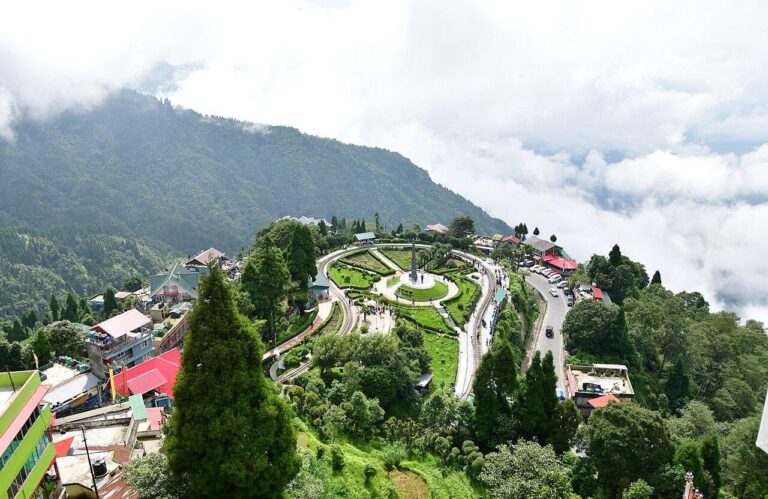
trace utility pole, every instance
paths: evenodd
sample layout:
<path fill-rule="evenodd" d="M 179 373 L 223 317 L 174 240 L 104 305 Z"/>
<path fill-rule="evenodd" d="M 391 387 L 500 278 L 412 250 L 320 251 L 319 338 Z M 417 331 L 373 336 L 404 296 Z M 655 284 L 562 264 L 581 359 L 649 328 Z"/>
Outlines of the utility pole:
<path fill-rule="evenodd" d="M 88 463 L 93 485 L 94 491 L 96 495 L 96 499 L 99 499 L 99 495 L 91 461 L 89 451 L 85 434 L 85 427 L 81 425 L 81 430 L 83 438 L 87 456 Z"/>

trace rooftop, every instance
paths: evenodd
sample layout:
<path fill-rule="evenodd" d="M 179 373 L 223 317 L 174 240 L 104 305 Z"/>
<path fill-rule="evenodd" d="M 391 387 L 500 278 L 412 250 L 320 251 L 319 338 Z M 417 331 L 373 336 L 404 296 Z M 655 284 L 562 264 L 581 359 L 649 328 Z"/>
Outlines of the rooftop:
<path fill-rule="evenodd" d="M 91 330 L 98 330 L 103 332 L 114 338 L 120 337 L 128 333 L 146 326 L 151 326 L 152 322 L 150 318 L 144 315 L 136 309 L 132 309 L 100 323 L 92 327 Z"/>
<path fill-rule="evenodd" d="M 595 409 L 605 407 L 610 403 L 615 402 L 620 404 L 620 399 L 615 396 L 616 395 L 610 394 L 606 394 L 588 401 L 589 405 Z"/>
<path fill-rule="evenodd" d="M 140 364 L 123 371 L 115 376 L 115 388 L 121 395 L 136 394 L 140 395 L 153 390 L 173 397 L 173 389 L 180 366 L 180 352 L 176 347 L 156 357 L 152 357 Z"/>
<path fill-rule="evenodd" d="M 627 366 L 615 364 L 594 364 L 590 366 L 568 365 L 566 367 L 568 384 L 572 394 L 578 392 L 621 395 L 634 395 L 634 391 L 629 378 Z"/>
<path fill-rule="evenodd" d="M 224 252 L 221 251 L 212 247 L 203 251 L 187 262 L 187 264 L 193 264 L 208 265 L 212 261 L 220 258 L 224 256 Z"/>
<path fill-rule="evenodd" d="M 442 224 L 438 223 L 436 224 L 428 224 L 426 227 L 426 231 L 437 232 L 435 233 L 445 234 L 449 231 L 448 227 L 447 227 Z"/>
<path fill-rule="evenodd" d="M 326 288 L 330 287 L 330 283 L 326 277 L 319 271 L 314 278 L 308 278 L 308 287 L 310 288 L 315 287 Z"/>
<path fill-rule="evenodd" d="M 375 239 L 375 234 L 372 232 L 362 232 L 364 233 L 359 233 L 355 234 L 355 237 L 357 241 L 361 241 Z"/>

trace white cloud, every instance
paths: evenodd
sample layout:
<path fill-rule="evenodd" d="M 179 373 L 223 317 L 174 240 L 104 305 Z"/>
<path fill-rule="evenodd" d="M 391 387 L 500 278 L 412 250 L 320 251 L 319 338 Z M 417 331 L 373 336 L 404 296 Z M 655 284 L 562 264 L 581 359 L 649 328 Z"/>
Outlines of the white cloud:
<path fill-rule="evenodd" d="M 110 90 L 139 82 L 161 61 L 189 65 L 175 85 L 163 91 L 176 104 L 257 123 L 294 125 L 307 132 L 400 151 L 440 181 L 513 225 L 522 220 L 552 233 L 577 257 L 586 258 L 619 242 L 626 253 L 661 271 L 665 282 L 674 289 L 699 289 L 715 303 L 768 322 L 768 284 L 756 277 L 767 272 L 761 250 L 767 247 L 768 203 L 768 72 L 758 70 L 768 64 L 768 4 L 756 0 L 729 4 L 712 1 L 558 2 L 538 3 L 426 1 L 352 2 L 291 1 L 246 3 L 212 8 L 209 3 L 167 2 L 51 4 L 43 17 L 39 6 L 15 3 L 0 16 L 0 137 L 12 137 L 13 122 L 22 112 L 41 118 L 65 108 L 95 106 Z"/>

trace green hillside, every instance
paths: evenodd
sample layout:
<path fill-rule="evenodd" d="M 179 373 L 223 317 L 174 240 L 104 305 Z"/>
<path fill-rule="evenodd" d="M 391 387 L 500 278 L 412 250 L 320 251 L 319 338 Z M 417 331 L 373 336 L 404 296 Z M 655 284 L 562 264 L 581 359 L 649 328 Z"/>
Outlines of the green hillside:
<path fill-rule="evenodd" d="M 37 227 L 78 224 L 98 224 L 121 228 L 121 232 L 164 243 L 184 255 L 213 245 L 233 253 L 251 242 L 256 229 L 284 215 L 362 218 L 372 222 L 375 211 L 380 213 L 382 225 L 446 223 L 461 212 L 473 217 L 480 232 L 508 232 L 509 227 L 458 195 L 432 182 L 427 173 L 399 154 L 376 148 L 361 147 L 307 135 L 288 127 L 260 127 L 233 120 L 207 116 L 174 107 L 149 96 L 123 91 L 106 100 L 101 106 L 88 111 L 64 113 L 49 121 L 23 121 L 16 128 L 15 142 L 0 141 L 0 224 Z"/>

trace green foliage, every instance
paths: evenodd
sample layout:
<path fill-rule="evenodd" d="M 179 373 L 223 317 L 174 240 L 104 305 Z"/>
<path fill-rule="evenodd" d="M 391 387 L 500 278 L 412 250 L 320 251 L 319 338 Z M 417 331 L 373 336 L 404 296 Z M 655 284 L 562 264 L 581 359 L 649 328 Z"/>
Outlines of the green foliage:
<path fill-rule="evenodd" d="M 753 416 L 734 423 L 722 441 L 723 460 L 722 473 L 724 488 L 736 497 L 750 498 L 763 496 L 768 489 L 768 455 L 755 445 L 760 423 L 760 416 Z"/>
<path fill-rule="evenodd" d="M 665 386 L 665 393 L 668 399 L 670 409 L 675 410 L 679 409 L 686 401 L 690 394 L 690 382 L 684 356 L 680 354 L 668 376 Z"/>
<path fill-rule="evenodd" d="M 423 289 L 421 288 L 413 288 L 403 283 L 396 291 L 397 296 L 404 299 L 419 302 L 438 300 L 446 296 L 449 290 L 447 285 L 439 281 L 435 281 L 434 286 L 430 288 Z"/>
<path fill-rule="evenodd" d="M 591 281 L 596 283 L 600 288 L 608 292 L 613 302 L 622 305 L 626 297 L 636 297 L 638 293 L 648 285 L 649 279 L 643 265 L 633 261 L 621 254 L 619 247 L 615 245 L 611 251 L 607 260 L 604 256 L 594 255 L 590 260 L 586 269 Z"/>
<path fill-rule="evenodd" d="M 77 294 L 87 296 L 103 290 L 105 286 L 120 287 L 125 279 L 132 273 L 147 274 L 163 266 L 170 249 L 161 243 L 151 242 L 127 233 L 124 227 L 112 226 L 94 226 L 85 221 L 73 227 L 72 219 L 62 221 L 66 226 L 35 229 L 28 227 L 0 227 L 0 317 L 13 317 L 34 310 L 42 319 L 51 307 L 56 308 L 56 316 L 51 320 L 59 320 L 59 302 L 45 299 L 58 296 L 70 290 Z M 2 218 L 4 200 L 0 193 L 0 218 Z M 48 198 L 41 206 L 54 202 Z M 68 317 L 73 321 L 77 321 L 79 317 Z M 1 193 L 8 183 L 3 182 Z M 69 196 L 67 205 L 74 200 Z M 143 223 L 144 228 L 152 225 Z M 0 147 L 0 157 L 4 156 Z"/>
<path fill-rule="evenodd" d="M 395 444 L 393 445 L 388 445 L 381 450 L 381 454 L 385 469 L 389 471 L 400 467 L 401 462 L 407 459 L 407 451 L 403 445 Z"/>
<path fill-rule="evenodd" d="M 630 484 L 630 485 L 622 494 L 622 499 L 651 499 L 653 492 L 653 488 L 649 485 L 642 479 L 638 479 Z"/>
<path fill-rule="evenodd" d="M 336 446 L 331 447 L 331 464 L 332 468 L 335 472 L 339 472 L 343 469 L 345 465 L 345 461 L 343 452 L 340 447 Z"/>
<path fill-rule="evenodd" d="M 40 367 L 41 366 L 48 363 L 52 359 L 51 350 L 51 345 L 49 335 L 45 328 L 40 328 L 34 333 L 31 344 L 34 351 L 37 356 Z"/>
<path fill-rule="evenodd" d="M 79 359 L 85 358 L 87 354 L 84 339 L 84 333 L 70 322 L 66 321 L 58 321 L 48 325 L 43 328 L 49 336 L 49 340 L 52 352 L 57 356 L 67 356 Z"/>
<path fill-rule="evenodd" d="M 363 290 L 368 290 L 378 279 L 377 274 L 370 273 L 363 271 L 335 262 L 330 265 L 328 272 L 329 277 L 338 287 L 343 289 L 348 288 Z"/>
<path fill-rule="evenodd" d="M 448 325 L 446 321 L 434 307 L 428 306 L 412 306 L 398 304 L 393 305 L 398 317 L 409 321 L 423 328 L 435 332 L 455 336 L 456 332 Z"/>
<path fill-rule="evenodd" d="M 135 458 L 126 469 L 127 482 L 131 490 L 137 494 L 143 499 L 174 499 L 187 497 L 189 493 L 188 488 L 185 482 L 175 477 L 170 471 L 167 456 L 163 452 L 149 454 L 144 457 Z"/>
<path fill-rule="evenodd" d="M 505 232 L 511 229 L 502 221 L 494 219 L 462 197 L 431 181 L 428 174 L 401 155 L 378 148 L 360 147 L 302 134 L 297 129 L 278 126 L 255 132 L 252 124 L 182 110 L 155 98 L 126 90 L 108 97 L 100 107 L 88 112 L 64 113 L 44 122 L 32 120 L 19 123 L 17 140 L 0 146 L 0 213 L 7 219 L 30 225 L 83 224 L 115 225 L 133 230 L 141 237 L 162 242 L 180 252 L 209 247 L 212 241 L 231 252 L 247 245 L 256 228 L 297 210 L 305 214 L 359 214 L 361 199 L 369 206 L 378 207 L 382 219 L 410 222 L 431 219 L 449 219 L 462 212 L 473 216 L 483 232 Z"/>
<path fill-rule="evenodd" d="M 107 288 L 103 296 L 104 300 L 103 307 L 103 317 L 107 318 L 111 317 L 113 313 L 119 310 L 114 291 L 112 288 Z"/>
<path fill-rule="evenodd" d="M 513 427 L 514 423 L 512 409 L 512 404 L 518 384 L 517 369 L 519 362 L 510 345 L 503 341 L 495 341 L 492 345 L 491 350 L 483 356 L 480 365 L 476 371 L 473 389 L 475 397 L 475 432 L 478 444 L 484 449 L 490 449 L 503 442 L 510 440 L 513 434 Z"/>
<path fill-rule="evenodd" d="M 692 472 L 694 476 L 694 485 L 701 489 L 705 483 L 704 470 L 704 464 L 699 446 L 697 443 L 691 440 L 683 440 L 675 451 L 674 458 L 674 463 L 683 467 L 688 472 Z"/>
<path fill-rule="evenodd" d="M 656 284 L 661 285 L 662 283 L 660 272 L 657 269 L 652 276 L 650 284 Z"/>
<path fill-rule="evenodd" d="M 315 244 L 312 233 L 309 227 L 305 225 L 300 224 L 294 229 L 291 240 L 287 250 L 286 262 L 293 282 L 297 290 L 297 303 L 303 304 L 306 300 L 307 294 L 308 278 L 313 277 L 317 274 L 315 248 Z"/>
<path fill-rule="evenodd" d="M 572 353 L 583 352 L 618 360 L 623 360 L 634 357 L 634 352 L 626 329 L 625 316 L 619 307 L 608 305 L 592 300 L 582 300 L 569 311 L 561 329 L 565 335 L 567 349 Z"/>
<path fill-rule="evenodd" d="M 364 473 L 365 481 L 366 485 L 369 485 L 375 476 L 377 472 L 376 468 L 369 464 L 367 465 L 366 465 L 364 469 Z"/>
<path fill-rule="evenodd" d="M 416 331 L 423 339 L 423 346 L 431 359 L 430 365 L 434 375 L 432 383 L 432 394 L 437 393 L 437 390 L 444 388 L 450 391 L 455 383 L 458 366 L 459 345 L 455 338 L 441 336 L 427 332 L 420 332 Z"/>
<path fill-rule="evenodd" d="M 587 453 L 598 472 L 598 480 L 604 494 L 609 498 L 619 497 L 620 492 L 632 482 L 640 478 L 655 486 L 661 479 L 659 475 L 672 459 L 672 447 L 668 430 L 659 414 L 632 403 L 610 404 L 604 408 L 593 411 L 584 433 Z"/>
<path fill-rule="evenodd" d="M 345 256 L 339 259 L 340 262 L 372 272 L 374 272 L 382 276 L 391 275 L 396 272 L 381 262 L 370 250 L 364 250 L 362 251 Z"/>
<path fill-rule="evenodd" d="M 721 473 L 722 469 L 720 448 L 718 436 L 714 433 L 709 433 L 701 442 L 701 455 L 703 462 L 703 467 L 706 474 L 706 482 L 703 488 L 706 497 L 717 497 L 722 484 L 722 480 Z"/>
<path fill-rule="evenodd" d="M 298 471 L 300 463 L 296 451 L 296 436 L 290 420 L 290 410 L 278 396 L 277 392 L 261 371 L 263 347 L 253 326 L 237 312 L 231 291 L 221 271 L 214 267 L 209 276 L 203 277 L 199 290 L 199 297 L 191 313 L 182 364 L 175 386 L 174 408 L 165 445 L 171 469 L 175 475 L 184 478 L 197 496 L 245 496 L 278 497 L 285 486 Z"/>
<path fill-rule="evenodd" d="M 481 296 L 481 291 L 480 287 L 470 279 L 463 277 L 455 277 L 454 281 L 457 285 L 459 289 L 459 294 L 442 303 L 456 324 L 461 328 L 468 320 L 469 315 L 475 307 Z"/>
<path fill-rule="evenodd" d="M 544 499 L 567 498 L 571 492 L 568 470 L 558 459 L 553 449 L 549 446 L 543 447 L 534 442 L 519 441 L 514 447 L 500 445 L 496 452 L 486 455 L 483 470 L 478 479 L 489 489 L 491 497 L 509 499 Z"/>
<path fill-rule="evenodd" d="M 266 321 L 263 333 L 265 339 L 274 342 L 277 338 L 277 320 L 281 313 L 282 303 L 286 296 L 290 275 L 280 250 L 269 235 L 259 239 L 255 250 L 246 263 L 241 276 L 240 286 L 250 298 L 254 311 L 255 317 Z"/>
<path fill-rule="evenodd" d="M 467 215 L 461 215 L 454 218 L 450 223 L 448 227 L 450 236 L 458 238 L 463 238 L 471 236 L 475 233 L 475 222 L 473 218 Z"/>

